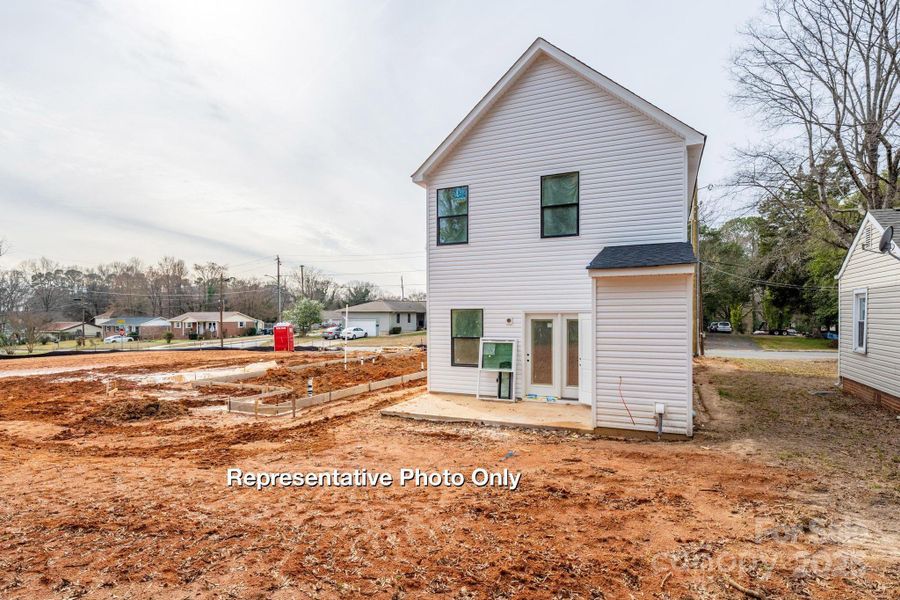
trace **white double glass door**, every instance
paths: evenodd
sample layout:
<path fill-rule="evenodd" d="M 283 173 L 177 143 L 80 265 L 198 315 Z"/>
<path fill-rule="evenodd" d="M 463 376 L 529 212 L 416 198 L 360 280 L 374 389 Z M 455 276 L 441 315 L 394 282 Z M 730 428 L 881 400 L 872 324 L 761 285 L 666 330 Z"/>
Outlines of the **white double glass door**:
<path fill-rule="evenodd" d="M 571 401 L 585 400 L 584 393 L 580 393 L 585 375 L 586 353 L 583 337 L 589 330 L 584 324 L 589 315 L 568 314 L 564 313 L 527 314 L 525 322 L 526 393 L 542 397 L 552 397 Z"/>

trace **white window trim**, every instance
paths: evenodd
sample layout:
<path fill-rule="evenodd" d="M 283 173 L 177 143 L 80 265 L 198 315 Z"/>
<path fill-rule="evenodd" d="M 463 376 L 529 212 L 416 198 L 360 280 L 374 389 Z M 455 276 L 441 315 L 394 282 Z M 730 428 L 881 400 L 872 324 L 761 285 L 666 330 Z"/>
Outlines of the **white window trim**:
<path fill-rule="evenodd" d="M 238 327 L 241 328 L 245 327 L 245 322 L 243 321 L 239 321 L 238 323 Z"/>
<path fill-rule="evenodd" d="M 867 288 L 858 288 L 853 290 L 852 303 L 852 347 L 854 352 L 862 354 L 867 354 L 868 328 L 868 311 L 869 305 Z M 864 323 L 863 332 L 863 341 L 861 345 L 857 343 L 857 325 L 860 320 L 858 312 L 858 299 L 861 295 L 865 301 L 865 313 L 861 319 Z"/>

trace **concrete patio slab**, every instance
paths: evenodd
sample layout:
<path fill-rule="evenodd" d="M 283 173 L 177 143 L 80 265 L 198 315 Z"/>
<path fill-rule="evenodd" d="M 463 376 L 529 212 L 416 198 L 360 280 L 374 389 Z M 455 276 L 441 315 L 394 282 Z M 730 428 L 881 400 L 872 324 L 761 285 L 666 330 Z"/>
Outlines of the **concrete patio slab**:
<path fill-rule="evenodd" d="M 591 408 L 585 405 L 570 403 L 550 403 L 534 401 L 507 402 L 501 401 L 477 400 L 472 396 L 440 393 L 428 393 L 382 410 L 381 415 L 441 422 L 466 422 L 486 425 L 575 431 L 580 432 L 594 432 L 591 422 Z"/>

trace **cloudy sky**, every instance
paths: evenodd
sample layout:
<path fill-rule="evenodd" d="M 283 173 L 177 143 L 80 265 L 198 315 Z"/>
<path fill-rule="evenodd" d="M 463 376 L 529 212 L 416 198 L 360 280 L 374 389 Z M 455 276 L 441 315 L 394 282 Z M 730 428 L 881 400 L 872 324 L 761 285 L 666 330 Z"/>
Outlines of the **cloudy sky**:
<path fill-rule="evenodd" d="M 12 248 L 2 261 L 6 266 L 43 255 L 70 264 L 87 265 L 135 256 L 150 262 L 170 254 L 192 262 L 228 263 L 239 276 L 274 273 L 273 255 L 280 252 L 288 268 L 302 263 L 317 266 L 343 280 L 365 278 L 396 292 L 401 272 L 409 289 L 424 289 L 424 192 L 408 177 L 537 36 L 541 36 L 710 136 L 699 183 L 714 183 L 728 175 L 730 149 L 755 135 L 751 125 L 729 105 L 727 60 L 738 42 L 735 31 L 759 10 L 756 1 L 645 2 L 360 1 L 350 2 L 172 1 L 12 0 L 0 3 L 0 235 Z"/>

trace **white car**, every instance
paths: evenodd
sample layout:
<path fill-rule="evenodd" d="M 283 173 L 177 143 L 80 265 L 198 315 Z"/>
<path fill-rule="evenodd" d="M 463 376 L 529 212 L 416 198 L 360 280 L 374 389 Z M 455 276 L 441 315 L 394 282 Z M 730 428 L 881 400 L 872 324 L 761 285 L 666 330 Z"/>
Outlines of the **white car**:
<path fill-rule="evenodd" d="M 732 328 L 730 322 L 724 321 L 719 321 L 716 327 L 716 332 L 725 333 L 732 333 Z"/>
<path fill-rule="evenodd" d="M 367 331 L 360 327 L 351 327 L 343 330 L 340 334 L 342 338 L 347 339 L 356 339 L 360 337 L 367 337 L 368 335 Z"/>
<path fill-rule="evenodd" d="M 133 341 L 133 338 L 123 335 L 113 335 L 107 337 L 103 339 L 103 343 L 108 344 L 127 342 Z"/>

